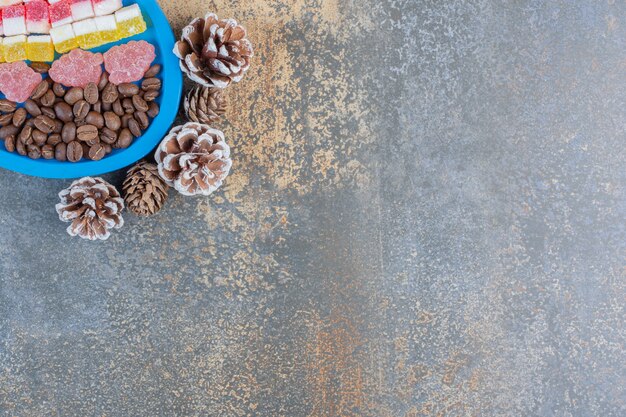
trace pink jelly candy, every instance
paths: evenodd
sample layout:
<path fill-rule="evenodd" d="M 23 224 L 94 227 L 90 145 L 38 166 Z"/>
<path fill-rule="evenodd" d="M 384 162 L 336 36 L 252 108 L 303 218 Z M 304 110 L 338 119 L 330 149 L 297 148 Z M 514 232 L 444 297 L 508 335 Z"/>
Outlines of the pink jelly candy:
<path fill-rule="evenodd" d="M 23 102 L 27 100 L 36 86 L 41 82 L 42 76 L 29 67 L 26 63 L 22 61 L 0 64 L 0 90 L 5 96 L 9 100 L 16 102 Z"/>
<path fill-rule="evenodd" d="M 98 83 L 102 73 L 101 65 L 103 62 L 103 57 L 101 53 L 92 53 L 79 49 L 75 49 L 70 52 L 62 56 L 53 63 L 49 71 L 49 76 L 56 82 L 68 87 L 85 87 L 89 82 Z"/>
<path fill-rule="evenodd" d="M 125 44 L 113 47 L 108 51 L 104 53 L 104 62 L 106 71 L 109 73 L 109 79 L 112 83 L 117 84 L 137 81 L 141 79 L 156 57 L 154 46 L 146 41 L 132 41 Z"/>

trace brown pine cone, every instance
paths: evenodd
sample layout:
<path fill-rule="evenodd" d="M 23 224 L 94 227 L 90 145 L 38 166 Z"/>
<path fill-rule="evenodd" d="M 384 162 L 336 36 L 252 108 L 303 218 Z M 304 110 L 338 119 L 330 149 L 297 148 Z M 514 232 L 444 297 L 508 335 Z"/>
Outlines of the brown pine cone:
<path fill-rule="evenodd" d="M 248 70 L 253 52 L 252 44 L 246 39 L 246 30 L 233 19 L 220 19 L 214 13 L 209 13 L 203 18 L 196 18 L 187 26 L 183 29 L 181 39 L 175 44 L 173 52 L 180 60 L 180 66 L 190 79 L 206 87 L 226 88 L 231 82 L 237 82 L 241 80 L 244 73 Z"/>
<path fill-rule="evenodd" d="M 209 195 L 221 186 L 224 179 L 228 176 L 232 163 L 229 146 L 225 142 L 223 132 L 202 124 L 190 122 L 183 125 L 174 127 L 162 141 L 156 151 L 155 158 L 158 165 L 159 174 L 168 185 L 172 186 L 183 195 Z"/>
<path fill-rule="evenodd" d="M 105 240 L 109 238 L 111 228 L 120 229 L 124 223 L 121 213 L 124 207 L 124 202 L 116 188 L 101 178 L 85 177 L 73 182 L 69 188 L 63 190 L 58 194 L 62 202 L 56 205 L 56 210 L 61 220 L 65 222 L 71 222 L 67 229 L 68 234 L 91 240 Z"/>
<path fill-rule="evenodd" d="M 222 89 L 214 88 L 209 88 L 197 85 L 186 95 L 184 102 L 184 107 L 187 118 L 191 121 L 209 125 L 219 120 L 225 114 L 227 101 L 224 93 Z"/>
<path fill-rule="evenodd" d="M 168 197 L 168 186 L 158 174 L 158 167 L 154 164 L 143 161 L 133 166 L 128 172 L 125 180 L 123 184 L 124 199 L 128 210 L 139 216 L 150 216 L 155 214 L 160 211 Z"/>

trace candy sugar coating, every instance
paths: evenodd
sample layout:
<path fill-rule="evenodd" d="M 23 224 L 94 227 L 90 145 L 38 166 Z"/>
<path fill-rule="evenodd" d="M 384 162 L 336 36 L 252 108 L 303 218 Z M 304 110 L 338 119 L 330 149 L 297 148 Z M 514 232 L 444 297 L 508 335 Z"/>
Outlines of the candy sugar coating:
<path fill-rule="evenodd" d="M 93 53 L 79 49 L 75 49 L 70 52 L 62 56 L 53 63 L 48 73 L 52 80 L 68 87 L 85 87 L 89 82 L 98 83 L 102 72 L 103 55 L 99 53 Z"/>
<path fill-rule="evenodd" d="M 50 29 L 48 6 L 45 0 L 33 0 L 25 4 L 26 14 L 26 25 L 28 33 L 35 33 L 48 34 Z"/>
<path fill-rule="evenodd" d="M 70 10 L 71 8 L 72 17 L 74 21 L 78 21 L 89 18 L 94 16 L 94 12 L 91 0 L 71 0 Z"/>
<path fill-rule="evenodd" d="M 17 36 L 5 37 L 3 43 L 4 57 L 6 62 L 14 62 L 28 59 L 26 58 L 26 43 L 27 39 L 25 35 L 15 35 Z"/>
<path fill-rule="evenodd" d="M 54 48 L 50 35 L 31 35 L 28 36 L 26 48 L 27 59 L 33 62 L 50 62 L 54 60 Z"/>
<path fill-rule="evenodd" d="M 81 48 L 86 49 L 90 49 L 100 45 L 103 43 L 97 28 L 95 20 L 92 18 L 83 20 L 72 24 L 77 41 Z"/>
<path fill-rule="evenodd" d="M 7 7 L 2 10 L 3 29 L 4 29 L 5 36 L 11 36 L 23 34 L 27 33 L 25 14 L 25 7 L 22 5 L 16 5 Z"/>
<path fill-rule="evenodd" d="M 51 25 L 53 28 L 67 24 L 73 22 L 71 11 L 71 4 L 70 0 L 61 0 L 50 4 L 49 9 L 49 13 Z"/>
<path fill-rule="evenodd" d="M 117 25 L 115 19 L 113 15 L 108 15 L 106 16 L 99 16 L 94 18 L 96 25 L 97 29 L 99 33 L 102 44 L 113 42 L 118 40 L 118 34 Z"/>
<path fill-rule="evenodd" d="M 78 47 L 78 43 L 71 24 L 68 24 L 60 26 L 51 28 L 50 33 L 54 46 L 55 50 L 60 53 L 64 53 Z"/>
<path fill-rule="evenodd" d="M 118 84 L 137 81 L 141 79 L 156 57 L 154 46 L 145 41 L 131 41 L 126 44 L 115 46 L 104 54 L 104 60 L 105 68 L 109 74 L 109 79 L 111 83 Z"/>
<path fill-rule="evenodd" d="M 118 35 L 119 39 L 130 37 L 143 32 L 147 29 L 147 26 L 140 9 L 137 3 L 123 8 L 115 12 L 115 16 L 118 27 Z"/>
<path fill-rule="evenodd" d="M 111 15 L 116 11 L 122 8 L 122 0 L 92 0 L 92 2 L 95 14 L 97 16 Z"/>
<path fill-rule="evenodd" d="M 24 61 L 0 64 L 0 90 L 5 96 L 9 100 L 17 102 L 22 102 L 26 101 L 34 89 L 42 81 L 42 76 L 29 67 Z"/>

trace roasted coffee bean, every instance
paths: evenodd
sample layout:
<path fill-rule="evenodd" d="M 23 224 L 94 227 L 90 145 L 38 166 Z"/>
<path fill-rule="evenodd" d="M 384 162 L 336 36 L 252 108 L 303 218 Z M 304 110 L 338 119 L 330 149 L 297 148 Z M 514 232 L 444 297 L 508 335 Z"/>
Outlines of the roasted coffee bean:
<path fill-rule="evenodd" d="M 42 80 L 35 88 L 32 93 L 30 97 L 34 100 L 39 100 L 49 89 L 49 85 L 47 81 L 46 80 Z"/>
<path fill-rule="evenodd" d="M 77 141 L 74 141 L 67 144 L 66 152 L 67 154 L 67 159 L 71 162 L 76 162 L 82 159 L 84 153 L 83 150 L 82 144 Z"/>
<path fill-rule="evenodd" d="M 94 83 L 89 83 L 85 86 L 84 91 L 84 98 L 88 103 L 93 105 L 94 104 L 99 100 L 99 93 L 98 86 Z"/>
<path fill-rule="evenodd" d="M 104 146 L 98 143 L 91 146 L 89 153 L 89 158 L 92 160 L 97 160 L 95 161 L 102 159 L 106 154 Z"/>
<path fill-rule="evenodd" d="M 97 85 L 99 90 L 101 93 L 108 83 L 108 74 L 107 72 L 103 72 Z"/>
<path fill-rule="evenodd" d="M 28 145 L 27 148 L 28 153 L 28 157 L 32 159 L 38 159 L 42 156 L 40 147 L 39 147 L 35 145 Z"/>
<path fill-rule="evenodd" d="M 54 111 L 57 118 L 64 122 L 69 122 L 73 120 L 74 116 L 72 107 L 65 101 L 61 101 L 54 105 Z"/>
<path fill-rule="evenodd" d="M 16 140 L 15 136 L 13 135 L 9 135 L 11 136 L 6 137 L 4 141 L 4 145 L 6 150 L 11 153 L 15 152 Z"/>
<path fill-rule="evenodd" d="M 88 140 L 84 142 L 86 145 L 90 147 L 96 144 L 100 143 L 100 141 L 99 136 L 96 136 L 95 138 Z"/>
<path fill-rule="evenodd" d="M 55 152 L 55 150 L 53 146 L 47 144 L 41 147 L 41 156 L 45 159 L 49 160 L 54 158 Z"/>
<path fill-rule="evenodd" d="M 95 111 L 90 111 L 85 119 L 87 123 L 95 126 L 99 129 L 103 128 L 105 124 L 105 121 L 103 115 Z"/>
<path fill-rule="evenodd" d="M 142 132 L 138 122 L 133 118 L 128 121 L 128 128 L 135 137 L 137 137 L 141 136 Z"/>
<path fill-rule="evenodd" d="M 71 87 L 66 93 L 64 97 L 64 99 L 69 105 L 73 106 L 75 103 L 84 98 L 84 93 L 82 88 L 78 87 Z"/>
<path fill-rule="evenodd" d="M 26 125 L 30 126 L 34 128 L 35 127 L 34 123 L 34 119 L 32 118 L 30 118 L 26 120 L 25 125 Z"/>
<path fill-rule="evenodd" d="M 112 152 L 112 147 L 111 145 L 107 143 L 103 143 L 103 144 L 105 151 L 106 156 Z"/>
<path fill-rule="evenodd" d="M 88 157 L 89 151 L 91 146 L 84 142 L 80 142 L 83 149 L 83 157 L 86 158 Z"/>
<path fill-rule="evenodd" d="M 148 116 L 152 118 L 154 118 L 159 114 L 160 110 L 159 104 L 155 102 L 151 102 L 149 106 L 149 110 L 147 112 Z"/>
<path fill-rule="evenodd" d="M 136 119 L 139 124 L 140 128 L 143 130 L 147 129 L 149 126 L 150 122 L 149 118 L 145 112 L 136 112 L 134 115 L 135 121 Z"/>
<path fill-rule="evenodd" d="M 0 126 L 5 126 L 11 124 L 12 124 L 13 114 L 14 113 L 9 113 L 1 115 L 0 116 Z"/>
<path fill-rule="evenodd" d="M 62 138 L 60 134 L 56 133 L 52 133 L 47 139 L 46 143 L 50 145 L 55 146 L 60 143 L 62 142 Z"/>
<path fill-rule="evenodd" d="M 65 95 L 66 91 L 65 87 L 59 83 L 54 82 L 52 89 L 54 93 L 57 97 L 62 97 Z"/>
<path fill-rule="evenodd" d="M 75 119 L 74 121 L 77 127 L 79 127 L 87 124 L 85 120 L 86 119 Z"/>
<path fill-rule="evenodd" d="M 139 88 L 136 84 L 130 83 L 122 83 L 117 86 L 120 95 L 124 97 L 130 97 L 139 93 Z"/>
<path fill-rule="evenodd" d="M 45 92 L 43 96 L 40 98 L 40 102 L 42 106 L 47 107 L 52 107 L 56 101 L 56 97 L 52 90 L 49 89 L 49 90 Z"/>
<path fill-rule="evenodd" d="M 76 134 L 79 141 L 86 142 L 98 138 L 98 131 L 97 127 L 92 125 L 87 124 L 77 128 Z"/>
<path fill-rule="evenodd" d="M 144 78 L 152 78 L 159 74 L 161 70 L 161 65 L 157 64 L 154 64 L 148 69 L 144 75 Z"/>
<path fill-rule="evenodd" d="M 112 84 L 113 83 L 108 83 L 105 87 L 102 92 L 102 99 L 103 103 L 109 103 L 109 104 L 114 102 L 118 99 L 119 95 L 116 85 Z"/>
<path fill-rule="evenodd" d="M 36 72 L 40 74 L 44 74 L 48 72 L 50 68 L 50 64 L 43 62 L 31 62 L 30 67 Z"/>
<path fill-rule="evenodd" d="M 37 129 L 34 129 L 30 128 L 32 132 L 31 135 L 35 143 L 40 146 L 46 143 L 48 139 L 48 135 L 45 133 Z M 22 134 L 27 128 L 29 127 L 25 127 L 22 131 Z"/>
<path fill-rule="evenodd" d="M 53 108 L 49 107 L 41 107 L 40 109 L 42 114 L 47 116 L 51 118 L 56 118 L 56 114 Z"/>
<path fill-rule="evenodd" d="M 105 143 L 108 144 L 113 144 L 115 143 L 117 139 L 117 135 L 116 131 L 108 128 L 109 127 L 104 127 L 104 128 L 100 130 L 100 140 Z"/>
<path fill-rule="evenodd" d="M 26 120 L 27 116 L 27 111 L 23 108 L 18 108 L 13 114 L 12 124 L 17 127 L 19 127 L 23 125 Z"/>
<path fill-rule="evenodd" d="M 121 117 L 122 116 L 126 113 L 125 112 L 121 102 L 118 98 L 117 100 L 116 99 L 112 104 L 112 111 L 116 114 Z"/>
<path fill-rule="evenodd" d="M 111 111 L 112 109 L 112 103 L 108 103 L 102 102 L 102 112 Z"/>
<path fill-rule="evenodd" d="M 55 126 L 53 130 L 54 133 L 58 133 L 59 134 L 61 133 L 64 126 L 64 123 L 61 121 L 57 119 L 53 119 L 55 124 Z"/>
<path fill-rule="evenodd" d="M 0 112 L 6 113 L 13 112 L 16 110 L 17 106 L 15 102 L 10 101 L 6 99 L 0 99 Z"/>
<path fill-rule="evenodd" d="M 67 144 L 62 142 L 62 143 L 57 144 L 55 147 L 55 159 L 59 161 L 67 161 Z"/>
<path fill-rule="evenodd" d="M 149 108 L 149 106 L 144 99 L 139 96 L 140 95 L 136 95 L 132 97 L 132 103 L 135 110 L 141 112 L 147 112 Z"/>
<path fill-rule="evenodd" d="M 87 101 L 83 99 L 84 100 L 80 100 L 74 104 L 73 109 L 74 116 L 78 119 L 85 119 L 90 110 L 90 106 L 87 102 Z"/>
<path fill-rule="evenodd" d="M 50 133 L 55 129 L 56 125 L 53 119 L 49 117 L 42 114 L 42 115 L 36 117 L 36 118 L 32 119 L 36 128 L 45 133 Z"/>
<path fill-rule="evenodd" d="M 129 120 L 133 119 L 133 115 L 131 114 L 126 114 L 121 117 L 121 124 L 122 128 L 127 128 Z"/>
<path fill-rule="evenodd" d="M 100 100 L 93 104 L 92 107 L 93 111 L 95 111 L 99 113 L 101 113 L 103 112 L 102 107 L 102 103 Z"/>
<path fill-rule="evenodd" d="M 16 141 L 16 150 L 18 154 L 22 156 L 26 156 L 27 154 L 26 146 L 21 142 L 20 141 Z"/>
<path fill-rule="evenodd" d="M 34 140 L 32 137 L 33 128 L 29 126 L 24 126 L 24 127 L 20 132 L 18 136 L 18 140 L 26 145 L 30 144 L 34 142 Z"/>
<path fill-rule="evenodd" d="M 142 81 L 142 82 L 141 86 L 142 90 L 146 91 L 153 90 L 160 90 L 162 84 L 160 79 L 156 78 L 147 78 Z"/>
<path fill-rule="evenodd" d="M 75 123 L 73 122 L 69 122 L 64 124 L 61 135 L 63 142 L 67 144 L 75 140 L 76 138 L 76 133 L 77 127 Z"/>
<path fill-rule="evenodd" d="M 120 129 L 121 125 L 121 121 L 119 116 L 113 112 L 109 111 L 104 113 L 103 118 L 104 116 L 105 125 L 110 129 L 116 131 Z"/>
<path fill-rule="evenodd" d="M 129 129 L 123 129 L 119 134 L 118 138 L 113 147 L 115 148 L 122 149 L 128 148 L 131 144 L 133 140 L 133 136 Z"/>
<path fill-rule="evenodd" d="M 12 135 L 17 135 L 18 131 L 19 133 L 19 128 L 14 126 L 12 123 L 1 128 L 0 129 L 0 139 L 5 138 Z"/>
<path fill-rule="evenodd" d="M 160 93 L 160 91 L 158 90 L 149 90 L 144 93 L 143 98 L 146 102 L 150 102 L 155 100 L 159 97 Z"/>
<path fill-rule="evenodd" d="M 124 98 L 122 101 L 122 106 L 126 114 L 130 114 L 134 113 L 135 110 L 132 99 L 130 98 Z"/>
<path fill-rule="evenodd" d="M 41 114 L 41 110 L 34 100 L 30 99 L 29 99 L 24 103 L 24 107 L 29 114 L 34 117 L 35 117 Z"/>

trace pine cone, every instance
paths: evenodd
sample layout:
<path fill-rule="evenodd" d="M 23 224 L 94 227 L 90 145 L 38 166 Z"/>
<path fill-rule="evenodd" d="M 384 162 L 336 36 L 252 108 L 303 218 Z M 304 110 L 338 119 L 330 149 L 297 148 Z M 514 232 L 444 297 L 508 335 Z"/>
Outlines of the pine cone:
<path fill-rule="evenodd" d="M 184 102 L 184 107 L 187 118 L 191 121 L 209 125 L 219 120 L 225 113 L 227 104 L 225 95 L 222 89 L 214 88 L 209 88 L 197 85 L 186 96 Z"/>
<path fill-rule="evenodd" d="M 125 180 L 123 184 L 124 199 L 128 210 L 140 216 L 150 216 L 155 214 L 160 211 L 168 197 L 168 186 L 158 174 L 158 167 L 154 164 L 142 161 L 133 166 L 128 172 Z"/>
<path fill-rule="evenodd" d="M 196 18 L 187 26 L 183 29 L 181 39 L 176 43 L 173 51 L 176 56 L 180 58 L 180 66 L 182 70 L 192 80 L 206 87 L 226 88 L 231 82 L 239 82 L 250 66 L 250 59 L 253 55 L 253 46 L 246 38 L 246 30 L 233 19 L 219 19 L 217 15 L 210 13 L 203 18 Z"/>
<path fill-rule="evenodd" d="M 223 132 L 202 124 L 190 122 L 183 125 L 174 127 L 162 141 L 157 149 L 155 156 L 158 166 L 159 175 L 163 178 L 168 185 L 172 186 L 183 195 L 209 195 L 221 186 L 223 181 L 229 173 L 232 163 L 230 156 L 230 149 L 224 140 Z"/>
<path fill-rule="evenodd" d="M 61 220 L 65 222 L 71 222 L 66 231 L 72 236 L 79 236 L 84 239 L 95 240 L 107 240 L 110 235 L 110 229 L 122 227 L 124 223 L 121 213 L 124 207 L 124 202 L 116 188 L 101 178 L 85 177 L 73 182 L 69 188 L 63 190 L 58 194 L 62 202 L 56 205 L 56 210 Z"/>

